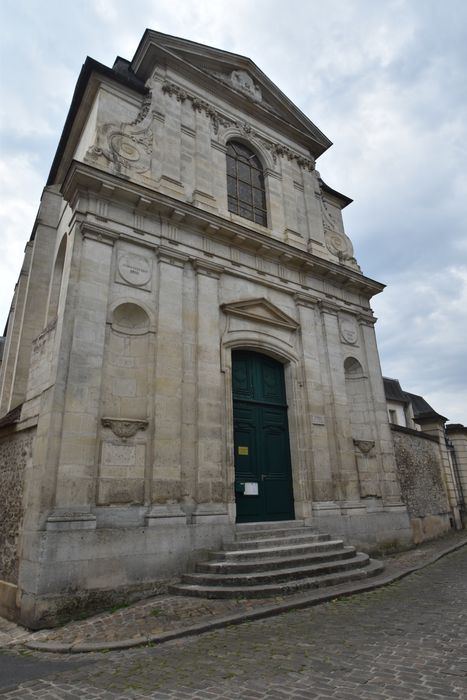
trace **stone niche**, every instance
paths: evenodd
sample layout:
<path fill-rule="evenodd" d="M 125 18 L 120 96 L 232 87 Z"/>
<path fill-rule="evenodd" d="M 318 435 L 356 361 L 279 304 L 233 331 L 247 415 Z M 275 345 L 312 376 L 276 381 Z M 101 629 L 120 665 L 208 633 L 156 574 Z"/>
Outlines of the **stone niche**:
<path fill-rule="evenodd" d="M 132 302 L 123 302 L 113 310 L 107 333 L 107 344 L 103 370 L 101 436 L 97 499 L 97 505 L 125 505 L 142 504 L 144 500 L 144 482 L 147 458 L 148 392 L 150 366 L 149 357 L 150 351 L 149 316 L 141 306 Z"/>

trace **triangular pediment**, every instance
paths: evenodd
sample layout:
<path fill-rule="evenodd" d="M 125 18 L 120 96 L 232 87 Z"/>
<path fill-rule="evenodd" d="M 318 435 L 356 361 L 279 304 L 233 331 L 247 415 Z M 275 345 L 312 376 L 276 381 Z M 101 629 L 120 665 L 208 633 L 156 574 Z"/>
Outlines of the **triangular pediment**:
<path fill-rule="evenodd" d="M 265 298 L 258 298 L 223 304 L 220 308 L 228 315 L 240 316 L 256 322 L 260 322 L 287 328 L 290 330 L 297 330 L 299 326 L 297 322 Z"/>
<path fill-rule="evenodd" d="M 150 30 L 146 30 L 132 61 L 132 69 L 140 79 L 147 80 L 152 74 L 156 65 L 171 66 L 202 82 L 216 94 L 221 86 L 223 98 L 229 101 L 242 101 L 248 103 L 248 113 L 257 112 L 259 118 L 264 117 L 278 120 L 283 128 L 293 130 L 307 146 L 316 158 L 332 145 L 330 140 L 323 134 L 249 58 Z"/>

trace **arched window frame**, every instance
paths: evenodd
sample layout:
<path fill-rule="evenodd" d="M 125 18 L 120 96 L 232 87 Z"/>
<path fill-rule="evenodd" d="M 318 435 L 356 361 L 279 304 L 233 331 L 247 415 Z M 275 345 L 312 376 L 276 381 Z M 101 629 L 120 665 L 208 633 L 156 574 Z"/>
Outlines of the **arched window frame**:
<path fill-rule="evenodd" d="M 263 226 L 267 226 L 266 192 L 263 167 L 256 153 L 247 145 L 242 142 L 232 139 L 227 143 L 226 158 L 227 190 L 228 210 L 233 213 Z"/>

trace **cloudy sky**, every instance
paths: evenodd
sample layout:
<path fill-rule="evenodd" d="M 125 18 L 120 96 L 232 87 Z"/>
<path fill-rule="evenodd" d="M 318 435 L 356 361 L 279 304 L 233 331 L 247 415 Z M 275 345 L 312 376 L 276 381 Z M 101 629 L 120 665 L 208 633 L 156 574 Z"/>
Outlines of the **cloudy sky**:
<path fill-rule="evenodd" d="M 146 27 L 249 56 L 335 144 L 318 162 L 319 171 L 328 184 L 355 199 L 345 211 L 346 227 L 365 275 L 386 283 L 387 289 L 373 300 L 383 373 L 399 379 L 406 390 L 423 395 L 437 410 L 454 422 L 467 422 L 467 5 L 465 0 L 292 0 L 196 0 L 0 0 L 0 114 L 0 325 L 5 321 L 24 252 L 81 65 L 87 54 L 110 67 L 116 55 L 131 58 Z"/>

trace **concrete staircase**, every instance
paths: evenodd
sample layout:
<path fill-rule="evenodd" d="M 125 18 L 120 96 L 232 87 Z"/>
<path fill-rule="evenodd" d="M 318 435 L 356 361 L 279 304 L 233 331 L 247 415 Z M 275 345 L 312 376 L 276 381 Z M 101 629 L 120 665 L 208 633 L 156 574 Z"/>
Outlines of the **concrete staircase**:
<path fill-rule="evenodd" d="M 183 575 L 181 583 L 171 587 L 171 593 L 209 598 L 263 598 L 359 580 L 376 575 L 383 570 L 383 565 L 366 554 L 357 552 L 354 547 L 344 545 L 343 541 L 321 533 L 299 521 L 253 523 L 237 524 L 234 543 L 225 544 L 222 551 L 210 553 L 208 561 L 197 564 L 195 573 Z"/>

